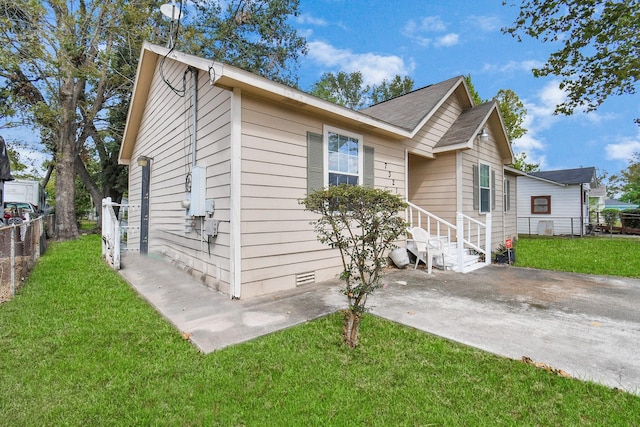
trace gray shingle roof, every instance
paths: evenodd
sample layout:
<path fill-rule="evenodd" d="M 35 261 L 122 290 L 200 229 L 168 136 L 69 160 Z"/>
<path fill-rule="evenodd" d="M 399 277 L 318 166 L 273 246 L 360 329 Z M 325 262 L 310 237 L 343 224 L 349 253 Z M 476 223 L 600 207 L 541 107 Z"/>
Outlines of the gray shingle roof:
<path fill-rule="evenodd" d="M 594 180 L 595 174 L 595 167 L 586 167 L 582 168 L 578 168 L 561 170 L 533 172 L 529 173 L 530 175 L 564 184 L 575 184 L 590 183 Z"/>
<path fill-rule="evenodd" d="M 428 86 L 411 92 L 402 96 L 394 98 L 359 111 L 361 113 L 412 132 L 421 122 L 445 97 L 464 77 L 458 76 L 439 83 Z"/>
<path fill-rule="evenodd" d="M 472 139 L 475 135 L 479 125 L 491 110 L 494 102 L 488 102 L 475 107 L 465 110 L 457 119 L 438 142 L 435 146 L 437 148 L 464 143 Z"/>

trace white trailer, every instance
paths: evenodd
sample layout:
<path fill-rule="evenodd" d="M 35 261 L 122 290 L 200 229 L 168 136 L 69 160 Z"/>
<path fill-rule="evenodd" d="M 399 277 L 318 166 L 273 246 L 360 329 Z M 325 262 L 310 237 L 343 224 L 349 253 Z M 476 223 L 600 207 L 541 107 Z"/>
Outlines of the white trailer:
<path fill-rule="evenodd" d="M 46 197 L 43 189 L 39 182 L 28 180 L 21 180 L 17 180 L 4 182 L 3 202 L 27 202 L 36 206 L 38 213 L 41 213 L 45 207 L 46 203 Z"/>

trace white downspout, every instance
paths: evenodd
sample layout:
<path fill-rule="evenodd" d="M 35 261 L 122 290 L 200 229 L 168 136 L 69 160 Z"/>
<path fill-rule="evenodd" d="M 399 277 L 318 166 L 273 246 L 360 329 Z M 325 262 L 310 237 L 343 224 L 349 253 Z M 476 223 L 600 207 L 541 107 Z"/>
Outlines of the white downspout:
<path fill-rule="evenodd" d="M 197 119 L 198 89 L 198 70 L 190 67 L 190 71 L 192 76 L 193 84 L 193 99 L 192 112 L 193 118 L 192 141 L 192 167 L 196 167 L 196 162 L 197 154 L 196 156 L 197 142 L 197 129 L 198 123 Z"/>
<path fill-rule="evenodd" d="M 463 208 L 463 156 L 462 152 L 458 150 L 456 153 L 456 243 L 457 251 L 456 255 L 458 268 L 457 272 L 464 272 L 464 229 Z"/>
<path fill-rule="evenodd" d="M 232 299 L 239 299 L 241 295 L 242 274 L 241 263 L 241 162 L 241 149 L 242 119 L 241 114 L 242 110 L 241 89 L 234 87 L 231 99 L 230 161 L 230 288 L 229 292 Z"/>

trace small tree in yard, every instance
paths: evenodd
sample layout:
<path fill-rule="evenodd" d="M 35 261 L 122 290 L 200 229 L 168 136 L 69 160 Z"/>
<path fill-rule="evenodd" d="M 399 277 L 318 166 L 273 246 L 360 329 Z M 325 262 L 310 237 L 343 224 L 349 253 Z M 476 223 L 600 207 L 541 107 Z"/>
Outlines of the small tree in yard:
<path fill-rule="evenodd" d="M 309 211 L 320 214 L 320 218 L 312 223 L 318 235 L 319 241 L 339 250 L 343 267 L 343 271 L 340 277 L 345 283 L 345 288 L 341 291 L 347 296 L 348 308 L 345 312 L 343 333 L 345 342 L 352 348 L 357 347 L 360 321 L 365 309 L 367 298 L 380 284 L 382 270 L 386 263 L 386 253 L 397 245 L 393 244 L 404 231 L 407 225 L 405 221 L 398 216 L 398 212 L 406 208 L 406 204 L 397 196 L 383 190 L 344 184 L 313 192 L 299 202 Z"/>
<path fill-rule="evenodd" d="M 603 217 L 605 222 L 609 228 L 610 233 L 611 232 L 614 225 L 619 217 L 619 211 L 616 209 L 606 208 L 608 209 L 603 209 L 601 213 Z"/>

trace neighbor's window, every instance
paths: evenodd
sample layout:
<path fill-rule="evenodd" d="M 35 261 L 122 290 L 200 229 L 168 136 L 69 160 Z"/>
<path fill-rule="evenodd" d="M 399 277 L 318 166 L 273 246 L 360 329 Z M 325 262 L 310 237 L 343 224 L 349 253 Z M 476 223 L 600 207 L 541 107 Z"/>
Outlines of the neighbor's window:
<path fill-rule="evenodd" d="M 362 136 L 330 127 L 325 127 L 324 134 L 327 152 L 327 185 L 334 185 L 345 184 L 354 185 L 362 184 L 363 157 Z"/>
<path fill-rule="evenodd" d="M 491 178 L 490 167 L 489 165 L 480 163 L 479 168 L 479 177 L 480 199 L 480 213 L 487 213 L 491 212 Z"/>
<path fill-rule="evenodd" d="M 531 196 L 531 214 L 551 214 L 551 196 Z"/>

